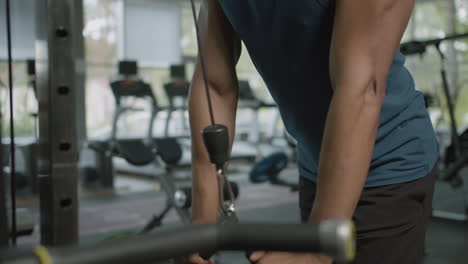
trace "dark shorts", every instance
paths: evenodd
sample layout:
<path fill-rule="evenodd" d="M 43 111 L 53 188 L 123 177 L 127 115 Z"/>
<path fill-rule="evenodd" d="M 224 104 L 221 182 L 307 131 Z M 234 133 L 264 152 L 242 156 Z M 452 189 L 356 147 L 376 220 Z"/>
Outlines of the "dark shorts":
<path fill-rule="evenodd" d="M 425 177 L 411 182 L 368 188 L 364 189 L 353 217 L 357 230 L 357 247 L 356 264 L 416 264 L 423 263 L 425 242 L 425 234 L 432 210 L 432 202 L 435 180 L 435 175 L 434 171 Z M 300 176 L 300 204 L 302 221 L 307 221 L 315 198 L 316 185 L 312 181 Z"/>

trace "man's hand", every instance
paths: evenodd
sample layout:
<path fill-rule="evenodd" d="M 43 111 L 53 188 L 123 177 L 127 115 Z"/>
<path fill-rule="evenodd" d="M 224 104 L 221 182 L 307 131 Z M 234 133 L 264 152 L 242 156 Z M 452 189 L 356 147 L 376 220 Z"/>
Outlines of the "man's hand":
<path fill-rule="evenodd" d="M 275 252 L 255 252 L 249 259 L 252 263 L 265 264 L 332 264 L 333 260 L 329 257 L 321 254 L 301 253 Z"/>
<path fill-rule="evenodd" d="M 198 254 L 193 254 L 187 257 L 182 257 L 175 260 L 175 263 L 178 264 L 214 264 L 214 260 L 212 259 L 206 260 L 199 256 L 201 255 Z"/>

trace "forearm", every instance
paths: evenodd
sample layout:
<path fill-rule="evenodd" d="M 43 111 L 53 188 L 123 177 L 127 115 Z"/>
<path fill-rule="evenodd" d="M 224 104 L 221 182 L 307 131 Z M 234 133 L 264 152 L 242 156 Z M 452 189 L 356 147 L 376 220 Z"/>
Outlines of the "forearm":
<path fill-rule="evenodd" d="M 193 187 L 192 198 L 192 222 L 212 222 L 216 221 L 219 206 L 218 187 L 215 171 L 215 167 L 210 163 L 208 155 L 202 140 L 201 131 L 211 123 L 204 83 L 201 76 L 199 68 L 194 76 L 189 97 L 189 114 L 191 128 L 192 140 L 192 183 Z M 237 104 L 237 89 L 227 89 L 217 86 L 223 84 L 209 83 L 209 86 L 213 109 L 215 122 L 227 126 L 229 131 L 230 147 L 232 145 L 235 133 L 235 120 Z M 234 84 L 224 84 L 225 85 L 236 85 Z"/>
<path fill-rule="evenodd" d="M 319 164 L 317 189 L 317 193 L 310 218 L 312 222 L 333 218 L 351 218 L 360 196 L 367 177 L 374 145 L 383 96 L 379 94 L 373 94 L 373 88 L 361 89 L 365 93 L 356 93 L 351 89 L 336 89 L 329 110 L 323 139 Z"/>

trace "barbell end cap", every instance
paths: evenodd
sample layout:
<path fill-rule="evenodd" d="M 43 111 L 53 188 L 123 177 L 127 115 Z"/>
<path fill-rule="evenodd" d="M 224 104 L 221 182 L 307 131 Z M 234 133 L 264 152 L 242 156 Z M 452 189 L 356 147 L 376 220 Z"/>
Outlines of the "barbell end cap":
<path fill-rule="evenodd" d="M 352 220 L 344 219 L 335 219 L 333 220 L 328 220 L 324 221 L 319 224 L 319 237 L 322 250 L 324 253 L 332 257 L 339 263 L 348 263 L 352 261 L 355 257 L 356 248 L 355 241 L 355 226 Z"/>

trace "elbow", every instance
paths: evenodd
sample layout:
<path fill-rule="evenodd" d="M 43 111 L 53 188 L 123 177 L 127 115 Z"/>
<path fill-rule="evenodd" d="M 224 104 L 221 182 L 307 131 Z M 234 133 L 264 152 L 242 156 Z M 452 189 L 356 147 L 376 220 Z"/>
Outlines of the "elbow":
<path fill-rule="evenodd" d="M 222 97 L 223 96 L 224 96 L 228 93 L 228 89 L 226 89 L 226 85 L 224 84 L 222 80 L 220 80 L 213 78 L 209 78 L 208 81 L 208 87 L 210 90 L 211 91 Z"/>
<path fill-rule="evenodd" d="M 211 92 L 212 91 L 217 97 L 222 98 L 229 98 L 236 97 L 237 93 L 237 91 L 234 84 L 221 81 L 213 80 L 209 80 L 208 82 L 208 86 Z"/>
<path fill-rule="evenodd" d="M 205 83 L 205 79 L 201 70 L 201 66 L 198 66 L 195 72 L 192 82 L 191 91 L 189 95 L 194 96 L 202 94 L 205 94 L 205 86 L 217 97 L 223 98 L 230 97 L 236 94 L 235 84 L 234 86 L 231 81 L 228 81 L 229 78 L 220 78 L 219 72 L 209 72 L 212 74 L 207 75 L 206 85 Z M 223 74 L 220 75 L 223 76 Z"/>
<path fill-rule="evenodd" d="M 382 106 L 385 96 L 386 86 L 386 82 L 385 78 L 379 78 L 375 73 L 371 73 L 364 75 L 354 75 L 350 77 L 346 78 L 338 78 L 344 81 L 336 82 L 332 81 L 333 86 L 334 96 L 340 96 L 348 101 L 350 101 L 361 104 L 362 106 L 371 107 L 375 107 L 379 108 Z"/>
<path fill-rule="evenodd" d="M 380 108 L 383 103 L 385 97 L 386 83 L 385 81 L 380 78 L 373 76 L 369 81 L 367 86 L 364 89 L 362 93 L 362 101 L 363 101 L 365 105 L 374 106 Z"/>

